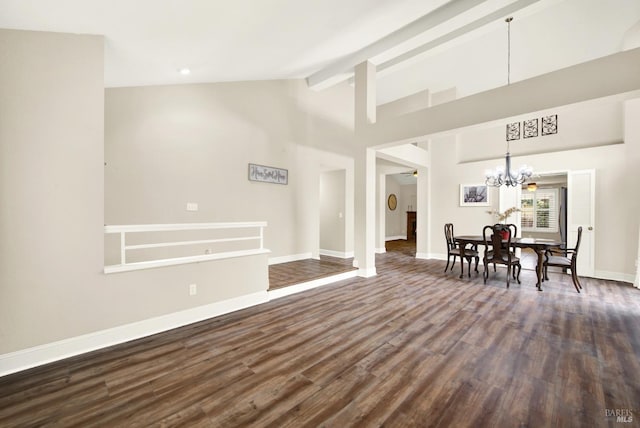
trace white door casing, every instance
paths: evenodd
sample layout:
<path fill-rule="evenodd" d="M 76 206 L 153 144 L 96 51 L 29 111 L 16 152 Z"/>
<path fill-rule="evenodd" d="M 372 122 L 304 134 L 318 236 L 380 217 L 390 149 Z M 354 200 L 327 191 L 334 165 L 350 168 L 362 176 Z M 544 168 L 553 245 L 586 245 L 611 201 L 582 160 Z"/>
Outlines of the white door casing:
<path fill-rule="evenodd" d="M 582 225 L 582 239 L 578 254 L 577 265 L 577 271 L 578 275 L 592 277 L 595 275 L 595 199 L 595 169 L 571 171 L 568 174 L 567 219 L 567 247 L 572 248 L 576 245 L 578 229 Z"/>

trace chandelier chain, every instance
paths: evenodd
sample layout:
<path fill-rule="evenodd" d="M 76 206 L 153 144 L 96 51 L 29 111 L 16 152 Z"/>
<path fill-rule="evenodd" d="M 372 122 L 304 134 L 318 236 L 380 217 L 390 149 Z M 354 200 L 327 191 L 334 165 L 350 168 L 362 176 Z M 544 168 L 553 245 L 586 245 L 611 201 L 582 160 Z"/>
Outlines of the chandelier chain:
<path fill-rule="evenodd" d="M 504 20 L 507 22 L 508 37 L 507 38 L 508 42 L 507 57 L 507 78 L 508 86 L 510 83 L 510 64 L 511 50 L 510 45 L 511 47 L 510 28 L 511 22 L 513 19 L 513 17 L 509 17 Z"/>
<path fill-rule="evenodd" d="M 489 186 L 499 187 L 503 185 L 511 187 L 515 187 L 527 182 L 528 179 L 532 177 L 533 173 L 532 168 L 526 165 L 522 165 L 518 170 L 514 171 L 511 168 L 510 139 L 507 137 L 507 151 L 505 157 L 505 163 L 504 167 L 498 167 L 494 170 L 487 170 L 485 173 L 485 183 Z M 510 83 L 510 72 L 511 50 L 511 46 L 510 27 L 513 17 L 509 17 L 504 20 L 507 24 L 507 39 L 508 43 L 507 68 L 507 78 L 508 86 Z"/>

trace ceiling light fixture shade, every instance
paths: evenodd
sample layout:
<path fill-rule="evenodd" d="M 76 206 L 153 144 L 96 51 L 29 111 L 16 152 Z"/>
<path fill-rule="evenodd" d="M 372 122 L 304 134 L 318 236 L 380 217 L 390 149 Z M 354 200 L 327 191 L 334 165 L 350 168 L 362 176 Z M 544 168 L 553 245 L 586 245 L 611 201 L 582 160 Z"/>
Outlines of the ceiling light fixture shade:
<path fill-rule="evenodd" d="M 533 192 L 537 190 L 537 184 L 534 182 L 527 184 L 527 189 L 528 191 Z"/>
<path fill-rule="evenodd" d="M 488 186 L 499 187 L 503 185 L 514 187 L 522 184 L 534 174 L 532 168 L 526 165 L 522 165 L 517 172 L 511 171 L 511 157 L 509 147 L 509 141 L 507 138 L 507 151 L 505 157 L 505 168 L 498 167 L 494 170 L 487 170 L 485 174 L 486 179 L 485 182 Z M 508 42 L 507 69 L 507 84 L 510 85 L 510 27 L 513 17 L 509 17 L 505 19 L 508 32 L 507 36 Z"/>
<path fill-rule="evenodd" d="M 532 168 L 526 165 L 522 165 L 517 172 L 511 171 L 511 157 L 508 150 L 505 157 L 505 167 L 496 167 L 495 170 L 487 170 L 485 174 L 486 179 L 485 182 L 488 186 L 499 187 L 503 185 L 515 187 L 524 183 L 534 174 Z"/>

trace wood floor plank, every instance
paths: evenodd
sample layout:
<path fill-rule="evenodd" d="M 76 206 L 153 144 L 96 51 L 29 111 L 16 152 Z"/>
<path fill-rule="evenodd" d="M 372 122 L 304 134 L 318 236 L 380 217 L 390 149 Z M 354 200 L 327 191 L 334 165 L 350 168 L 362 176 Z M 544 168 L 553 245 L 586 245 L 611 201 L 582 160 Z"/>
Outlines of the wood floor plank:
<path fill-rule="evenodd" d="M 0 378 L 0 427 L 72 426 L 169 426 L 224 427 L 255 426 L 400 427 L 617 426 L 614 418 L 604 416 L 607 409 L 629 409 L 638 423 L 640 407 L 640 291 L 624 283 L 582 277 L 583 292 L 576 293 L 569 275 L 553 272 L 540 293 L 535 287 L 535 271 L 522 270 L 521 282 L 506 289 L 504 269 L 497 271 L 485 285 L 481 273 L 459 279 L 459 270 L 443 273 L 444 261 L 415 259 L 415 245 L 401 241 L 388 243 L 387 253 L 376 255 L 377 277 L 352 278 L 180 328 Z M 327 263 L 304 268 L 311 274 L 331 271 Z M 282 278 L 301 274 L 281 269 Z"/>

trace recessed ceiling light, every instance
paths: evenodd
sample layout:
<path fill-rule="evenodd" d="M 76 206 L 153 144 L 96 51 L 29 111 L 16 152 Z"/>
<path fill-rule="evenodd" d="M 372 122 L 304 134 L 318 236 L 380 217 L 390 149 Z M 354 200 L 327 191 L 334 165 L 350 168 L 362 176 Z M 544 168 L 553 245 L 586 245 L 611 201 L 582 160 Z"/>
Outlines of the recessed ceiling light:
<path fill-rule="evenodd" d="M 191 72 L 192 71 L 188 68 L 181 68 L 178 70 L 180 74 L 185 75 L 189 75 Z"/>

